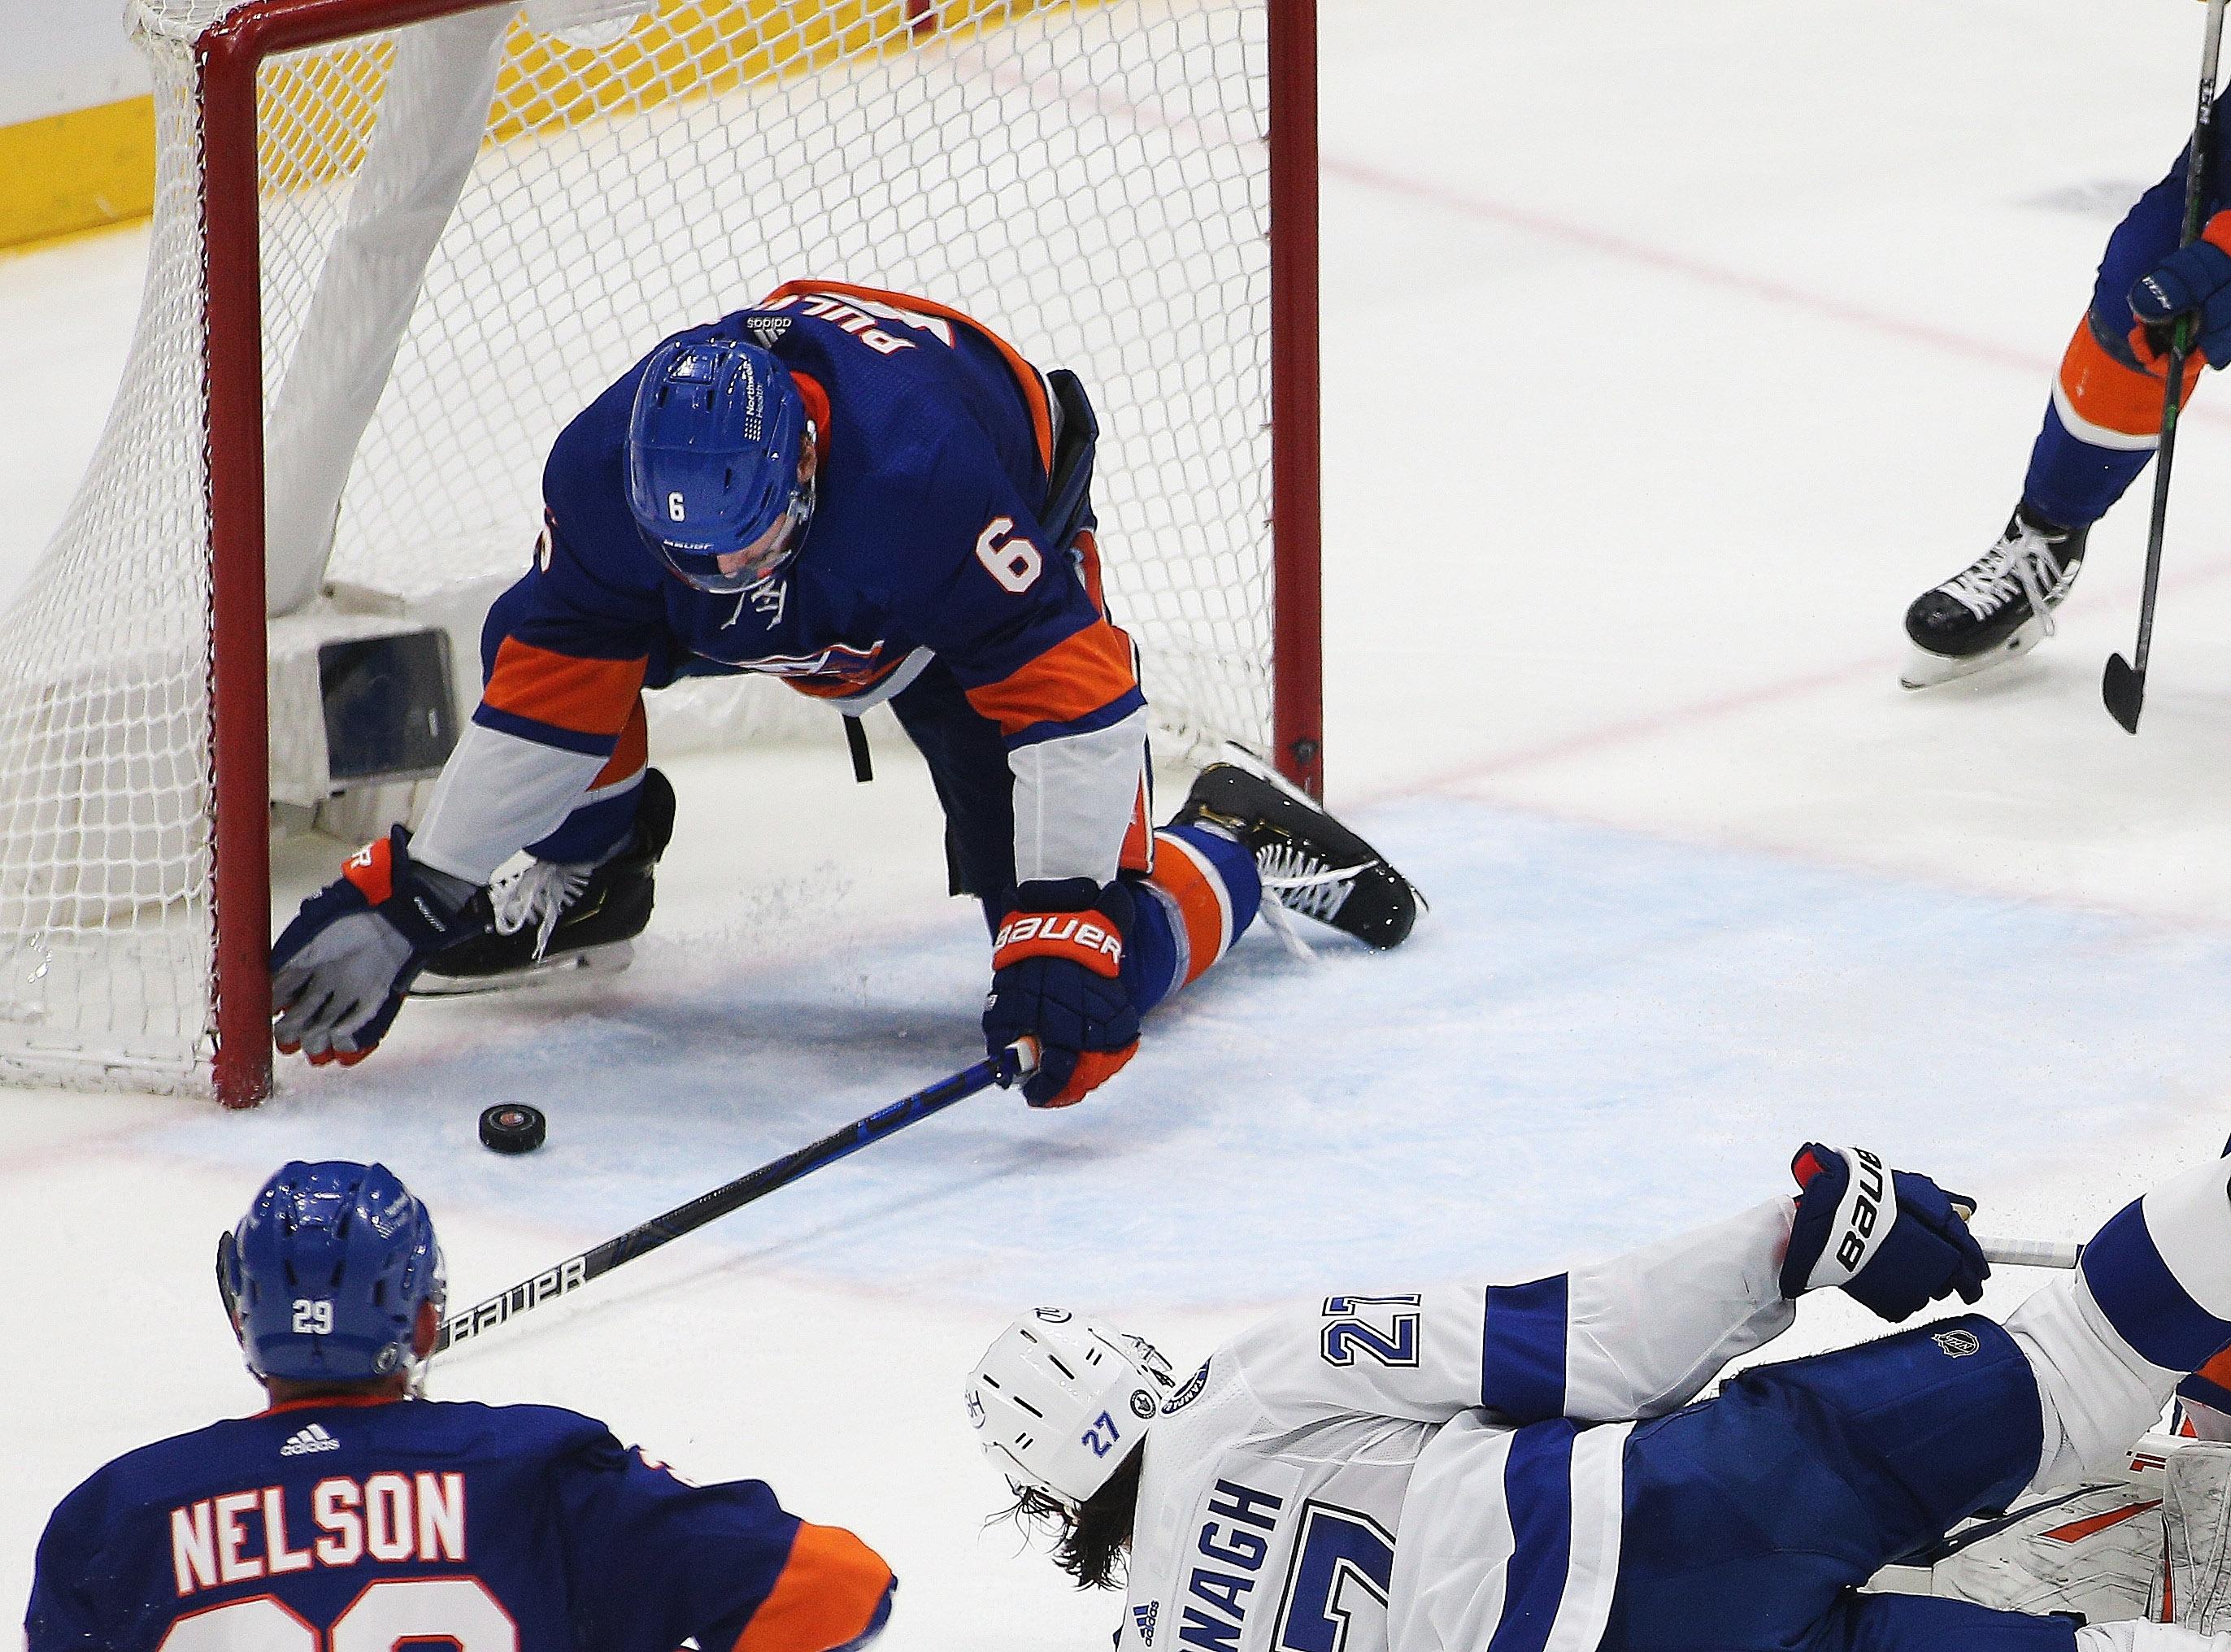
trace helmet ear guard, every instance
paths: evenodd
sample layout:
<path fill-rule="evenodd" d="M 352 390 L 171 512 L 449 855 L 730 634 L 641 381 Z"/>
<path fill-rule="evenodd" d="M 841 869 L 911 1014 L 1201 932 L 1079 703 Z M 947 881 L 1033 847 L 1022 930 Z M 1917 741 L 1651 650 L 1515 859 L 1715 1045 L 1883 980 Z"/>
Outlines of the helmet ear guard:
<path fill-rule="evenodd" d="M 234 1230 L 227 1229 L 221 1232 L 216 1246 L 215 1272 L 217 1288 L 230 1323 L 237 1339 L 242 1332 L 236 1288 L 237 1243 Z"/>

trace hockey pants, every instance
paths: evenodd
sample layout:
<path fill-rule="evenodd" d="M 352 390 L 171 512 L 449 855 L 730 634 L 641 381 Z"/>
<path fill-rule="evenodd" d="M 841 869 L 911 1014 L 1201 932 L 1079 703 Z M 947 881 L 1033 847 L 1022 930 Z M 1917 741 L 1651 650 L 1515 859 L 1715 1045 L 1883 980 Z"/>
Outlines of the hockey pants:
<path fill-rule="evenodd" d="M 1852 1348 L 1744 1371 L 1712 1398 L 1634 1428 L 1626 1445 L 1620 1574 L 1603 1644 L 1606 1652 L 2070 1652 L 2074 1628 L 2066 1620 L 1997 1611 L 1957 1601 L 1855 1592 L 1880 1567 L 1933 1541 L 1966 1516 L 2009 1502 L 2036 1475 L 2042 1442 L 2038 1383 L 2024 1352 L 1997 1322 L 1966 1315 Z"/>

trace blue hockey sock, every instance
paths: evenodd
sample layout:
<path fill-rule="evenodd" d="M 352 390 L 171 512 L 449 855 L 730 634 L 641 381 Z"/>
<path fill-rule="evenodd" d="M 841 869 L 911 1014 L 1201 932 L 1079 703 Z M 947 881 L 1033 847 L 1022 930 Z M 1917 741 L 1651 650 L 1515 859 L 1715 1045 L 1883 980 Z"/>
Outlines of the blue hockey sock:
<path fill-rule="evenodd" d="M 1253 921 L 1262 900 L 1259 876 L 1251 851 L 1228 836 L 1206 826 L 1175 825 L 1158 830 L 1154 870 L 1141 881 L 1141 895 L 1126 959 L 1135 1003 L 1144 1012 L 1179 987 L 1193 981 L 1220 958 Z"/>
<path fill-rule="evenodd" d="M 536 859 L 569 865 L 599 864 L 612 856 L 627 841 L 643 796 L 643 770 L 638 768 L 633 775 L 616 784 L 600 787 L 587 793 L 554 830 L 526 849 Z"/>
<path fill-rule="evenodd" d="M 2035 442 L 2023 485 L 2022 499 L 2035 515 L 2060 528 L 2085 527 L 2103 515 L 2143 473 L 2153 455 L 2154 445 L 2106 447 L 2073 435 L 2060 415 L 2058 395 L 2047 406 L 2042 428 Z"/>

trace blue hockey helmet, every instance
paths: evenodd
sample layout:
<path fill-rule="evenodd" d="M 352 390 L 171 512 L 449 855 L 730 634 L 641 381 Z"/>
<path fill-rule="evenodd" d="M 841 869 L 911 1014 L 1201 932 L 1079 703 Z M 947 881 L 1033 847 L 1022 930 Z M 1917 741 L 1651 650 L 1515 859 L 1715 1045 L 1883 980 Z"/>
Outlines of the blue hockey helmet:
<path fill-rule="evenodd" d="M 627 489 L 630 510 L 646 542 L 674 573 L 697 590 L 721 594 L 739 593 L 773 576 L 801 546 L 815 500 L 812 481 L 799 476 L 800 461 L 810 437 L 805 400 L 787 369 L 766 349 L 716 336 L 669 339 L 649 358 L 633 403 L 627 439 Z M 756 549 L 748 560 L 724 571 L 720 558 Z"/>
<path fill-rule="evenodd" d="M 374 1379 L 418 1362 L 416 1332 L 423 1304 L 442 1312 L 445 1284 L 443 1260 L 428 1210 L 385 1166 L 344 1161 L 286 1164 L 264 1184 L 236 1229 L 219 1242 L 218 1282 L 240 1335 L 247 1365 L 258 1378 L 341 1383 Z"/>

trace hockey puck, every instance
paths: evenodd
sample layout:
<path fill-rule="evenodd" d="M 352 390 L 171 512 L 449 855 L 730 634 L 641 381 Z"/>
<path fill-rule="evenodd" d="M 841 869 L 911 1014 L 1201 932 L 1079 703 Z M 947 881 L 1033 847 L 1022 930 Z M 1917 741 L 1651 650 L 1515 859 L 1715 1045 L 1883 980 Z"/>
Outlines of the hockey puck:
<path fill-rule="evenodd" d="M 481 1142 L 492 1151 L 510 1155 L 532 1152 L 544 1144 L 546 1133 L 546 1117 L 539 1109 L 524 1104 L 507 1103 L 490 1107 L 481 1113 L 478 1126 Z"/>

